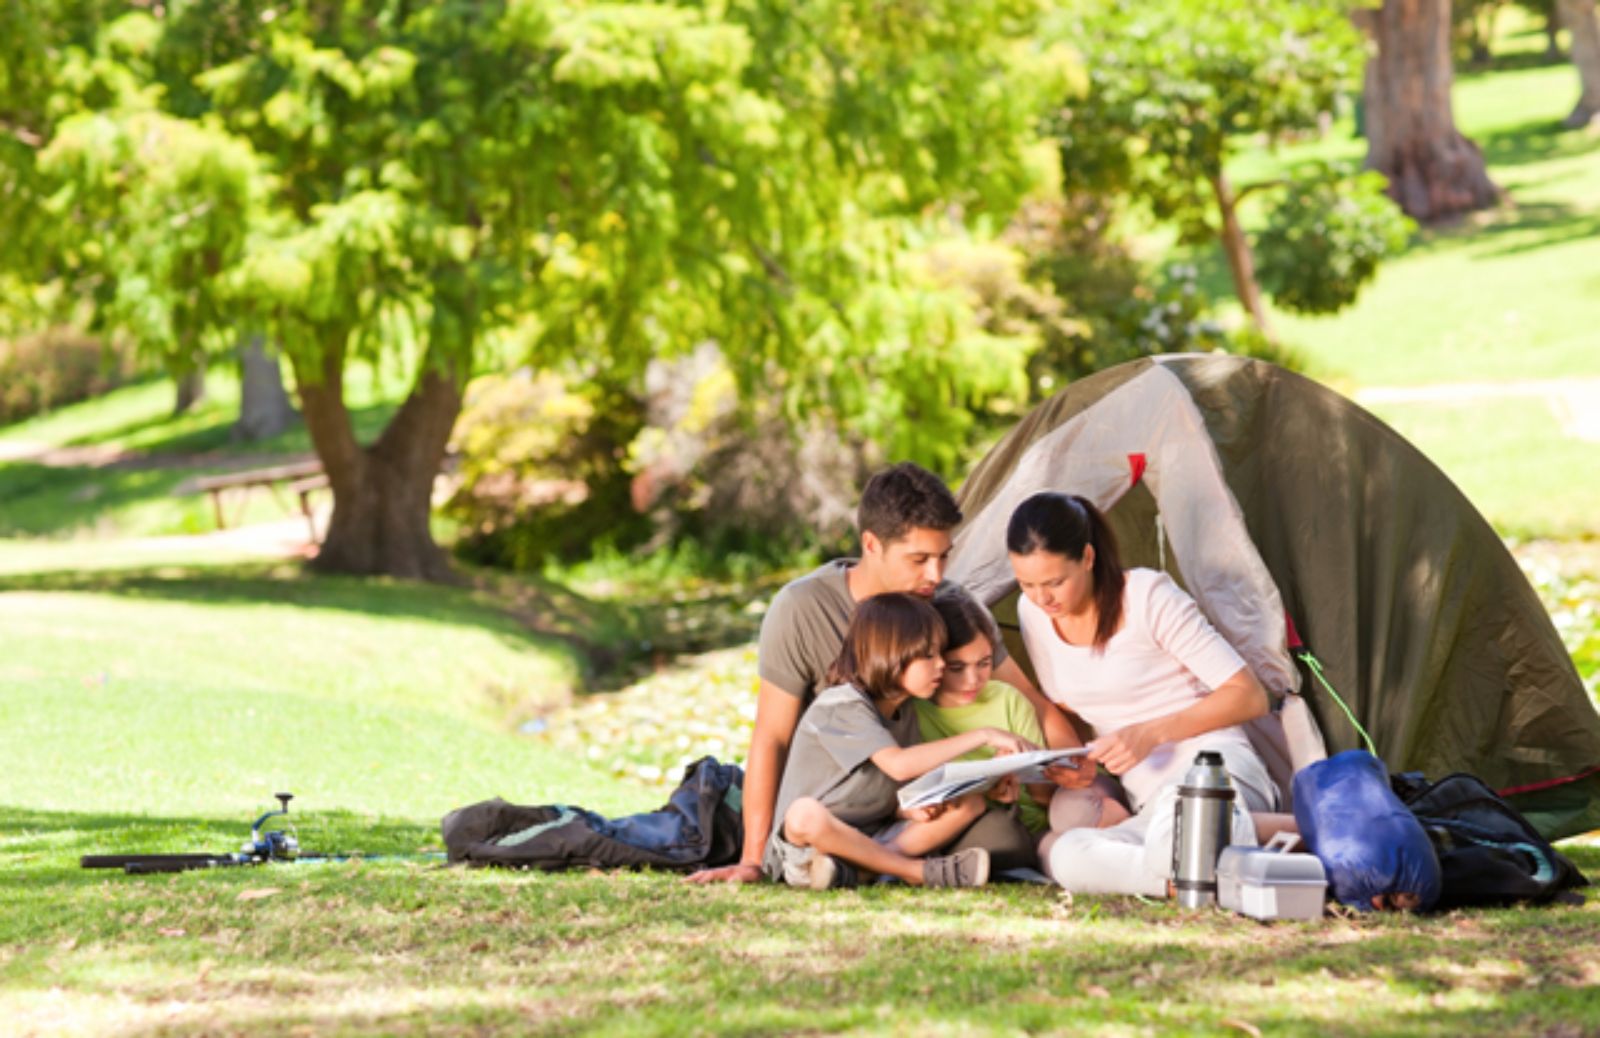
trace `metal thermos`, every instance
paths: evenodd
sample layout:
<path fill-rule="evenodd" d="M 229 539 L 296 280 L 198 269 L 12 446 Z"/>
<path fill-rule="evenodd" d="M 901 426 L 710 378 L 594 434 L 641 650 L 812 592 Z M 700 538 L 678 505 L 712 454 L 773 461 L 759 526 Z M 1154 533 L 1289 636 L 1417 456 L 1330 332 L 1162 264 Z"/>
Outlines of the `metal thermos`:
<path fill-rule="evenodd" d="M 1196 909 L 1215 903 L 1217 893 L 1216 866 L 1222 850 L 1230 843 L 1234 789 L 1224 768 L 1222 755 L 1214 751 L 1200 751 L 1178 789 L 1173 845 L 1173 882 L 1179 906 Z"/>

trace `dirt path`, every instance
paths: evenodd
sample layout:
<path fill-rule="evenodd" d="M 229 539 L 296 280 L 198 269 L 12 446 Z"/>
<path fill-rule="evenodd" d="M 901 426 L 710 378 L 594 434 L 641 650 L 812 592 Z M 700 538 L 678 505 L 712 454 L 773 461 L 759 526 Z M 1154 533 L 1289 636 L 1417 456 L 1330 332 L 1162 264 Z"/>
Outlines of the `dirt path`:
<path fill-rule="evenodd" d="M 1545 402 L 1567 436 L 1586 442 L 1600 442 L 1600 378 L 1542 380 L 1510 380 L 1502 382 L 1458 382 L 1406 387 L 1369 387 L 1357 391 L 1353 399 L 1364 406 L 1379 404 L 1411 404 L 1415 403 L 1465 405 L 1478 401 L 1506 399 L 1538 399 Z"/>

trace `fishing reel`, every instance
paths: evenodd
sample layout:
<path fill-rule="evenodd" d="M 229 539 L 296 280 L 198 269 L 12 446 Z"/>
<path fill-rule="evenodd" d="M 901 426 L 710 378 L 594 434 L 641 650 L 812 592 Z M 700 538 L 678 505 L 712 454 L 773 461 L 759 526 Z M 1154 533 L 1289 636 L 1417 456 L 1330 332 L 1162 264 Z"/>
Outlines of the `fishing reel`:
<path fill-rule="evenodd" d="M 253 823 L 250 838 L 241 848 L 241 853 L 262 861 L 283 860 L 294 860 L 300 855 L 300 845 L 292 823 L 288 822 L 289 802 L 294 796 L 290 793 L 275 793 L 275 798 L 281 803 L 279 809 L 266 812 Z M 285 828 L 262 832 L 262 827 L 269 819 L 280 816 L 285 817 Z"/>

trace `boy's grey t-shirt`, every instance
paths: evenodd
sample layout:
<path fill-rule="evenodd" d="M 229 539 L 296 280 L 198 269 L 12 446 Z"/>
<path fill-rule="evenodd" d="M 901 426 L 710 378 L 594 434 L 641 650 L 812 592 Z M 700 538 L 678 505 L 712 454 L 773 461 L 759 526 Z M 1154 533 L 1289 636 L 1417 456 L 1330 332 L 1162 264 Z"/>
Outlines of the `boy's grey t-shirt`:
<path fill-rule="evenodd" d="M 859 560 L 847 558 L 834 560 L 785 585 L 773 599 L 761 626 L 758 654 L 759 677 L 806 702 L 825 685 L 827 672 L 838 656 L 857 604 L 850 593 L 846 574 Z M 992 646 L 997 667 L 1007 659 L 1004 644 Z"/>
<path fill-rule="evenodd" d="M 871 762 L 872 755 L 886 748 L 913 745 L 921 739 L 917 716 L 909 701 L 903 703 L 892 718 L 885 718 L 871 698 L 850 684 L 824 689 L 801 718 L 788 757 L 775 806 L 773 838 L 782 832 L 781 821 L 790 805 L 804 796 L 819 800 L 837 819 L 871 834 L 894 820 L 898 806 L 897 793 L 901 785 Z"/>

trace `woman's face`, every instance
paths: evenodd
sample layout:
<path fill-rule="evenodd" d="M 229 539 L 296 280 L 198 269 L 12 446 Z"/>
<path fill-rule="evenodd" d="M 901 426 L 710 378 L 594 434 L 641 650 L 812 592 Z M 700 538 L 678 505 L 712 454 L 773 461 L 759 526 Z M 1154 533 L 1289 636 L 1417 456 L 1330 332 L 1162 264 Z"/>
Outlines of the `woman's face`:
<path fill-rule="evenodd" d="M 978 634 L 972 641 L 957 649 L 946 651 L 943 656 L 944 668 L 943 676 L 934 700 L 938 707 L 958 707 L 970 705 L 990 679 L 993 667 L 993 650 L 988 638 Z"/>
<path fill-rule="evenodd" d="M 901 676 L 901 687 L 909 696 L 919 699 L 930 699 L 938 692 L 945 667 L 943 658 L 938 653 L 912 660 L 903 670 Z"/>
<path fill-rule="evenodd" d="M 1022 594 L 1031 602 L 1052 618 L 1081 613 L 1092 605 L 1094 592 L 1093 568 L 1094 550 L 1092 546 L 1085 546 L 1082 559 L 1074 560 L 1066 556 L 1043 550 L 1024 555 L 1010 554 L 1010 561 Z"/>

